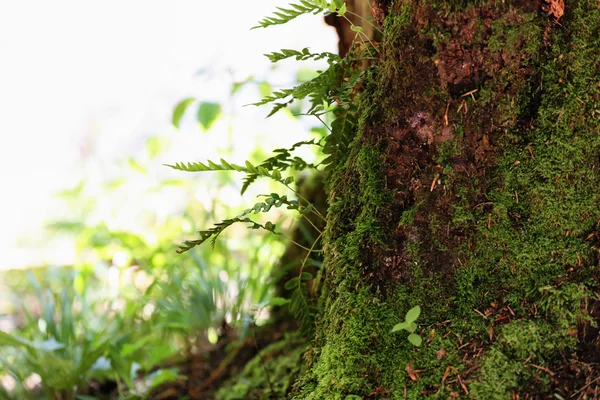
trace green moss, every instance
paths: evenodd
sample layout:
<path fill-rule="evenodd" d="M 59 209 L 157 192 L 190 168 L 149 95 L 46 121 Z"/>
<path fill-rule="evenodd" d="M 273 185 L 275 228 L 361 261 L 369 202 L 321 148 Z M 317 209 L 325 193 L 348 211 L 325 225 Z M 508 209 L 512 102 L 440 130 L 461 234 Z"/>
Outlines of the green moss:
<path fill-rule="evenodd" d="M 398 226 L 409 226 L 414 223 L 415 218 L 420 206 L 423 202 L 420 202 L 415 205 L 403 211 L 401 215 L 400 221 L 398 222 Z"/>
<path fill-rule="evenodd" d="M 452 217 L 452 222 L 455 227 L 460 228 L 465 228 L 470 226 L 475 219 L 472 210 L 469 200 L 468 192 L 467 188 L 463 186 L 459 186 L 456 190 L 456 198 L 453 204 Z"/>
<path fill-rule="evenodd" d="M 234 377 L 220 388 L 216 397 L 221 400 L 266 399 L 278 399 L 285 398 L 300 369 L 302 355 L 305 349 L 298 340 L 290 336 L 265 348 L 245 366 L 241 374 Z"/>
<path fill-rule="evenodd" d="M 600 221 L 600 169 L 597 164 L 600 153 L 600 121 L 594 117 L 600 97 L 600 11 L 590 2 L 571 4 L 561 22 L 565 29 L 553 29 L 546 39 L 552 46 L 543 47 L 546 18 L 510 7 L 494 9 L 495 19 L 489 38 L 480 30 L 490 52 L 481 68 L 489 77 L 481 81 L 477 101 L 470 101 L 467 115 L 455 115 L 455 141 L 440 145 L 438 154 L 416 167 L 413 178 L 423 179 L 413 202 L 395 203 L 395 193 L 386 179 L 390 164 L 384 139 L 387 118 L 399 118 L 397 105 L 418 107 L 422 104 L 401 103 L 406 92 L 432 93 L 431 109 L 444 109 L 449 100 L 433 88 L 401 79 L 416 74 L 400 49 L 411 44 L 412 4 L 404 2 L 398 16 L 388 17 L 383 50 L 386 62 L 371 73 L 361 105 L 363 114 L 356 139 L 344 168 L 333 173 L 322 293 L 315 341 L 307 354 L 308 366 L 292 395 L 299 399 L 335 399 L 369 397 L 379 388 L 395 398 L 420 399 L 424 393 L 442 398 L 464 391 L 457 381 L 443 378 L 450 365 L 458 370 L 474 399 L 507 399 L 517 392 L 547 391 L 551 382 L 542 368 L 552 368 L 579 345 L 572 328 L 586 318 L 580 304 L 589 297 L 598 265 L 595 245 L 586 239 Z M 406 342 L 406 334 L 389 332 L 411 306 L 422 306 L 421 333 L 428 340 L 418 349 Z M 386 271 L 385 251 L 402 253 L 402 263 L 396 266 L 403 276 L 384 289 L 375 278 Z M 445 194 L 430 191 L 427 183 L 442 166 L 445 189 L 454 197 L 450 205 L 440 211 L 435 202 Z M 481 143 L 471 139 L 483 130 L 493 150 L 482 149 L 483 156 L 474 157 Z M 420 33 L 437 45 L 443 42 L 434 33 L 441 30 L 431 26 Z M 468 174 L 455 167 L 461 156 L 473 165 Z M 420 371 L 415 382 L 406 372 L 407 367 Z M 395 230 L 404 229 L 401 243 L 396 241 Z M 430 86 L 437 86 L 437 77 L 428 77 Z"/>

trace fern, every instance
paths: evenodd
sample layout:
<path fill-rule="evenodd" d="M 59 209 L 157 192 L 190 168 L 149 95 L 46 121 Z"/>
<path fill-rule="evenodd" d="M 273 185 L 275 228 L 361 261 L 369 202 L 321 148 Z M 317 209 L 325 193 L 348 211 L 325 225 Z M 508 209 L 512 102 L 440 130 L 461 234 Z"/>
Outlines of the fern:
<path fill-rule="evenodd" d="M 221 158 L 221 164 L 217 164 L 209 160 L 206 165 L 200 162 L 190 163 L 176 163 L 175 165 L 165 164 L 167 166 L 174 169 L 187 172 L 193 172 L 216 171 L 225 171 L 227 170 L 232 171 L 243 172 L 247 172 L 248 169 L 244 167 L 235 164 L 231 164 Z"/>
<path fill-rule="evenodd" d="M 267 116 L 267 118 L 273 115 L 280 110 L 287 107 L 287 106 L 293 102 L 293 99 L 291 99 L 286 102 L 282 103 L 276 103 L 270 112 Z"/>
<path fill-rule="evenodd" d="M 259 167 L 262 167 L 270 171 L 275 170 L 282 172 L 288 169 L 292 168 L 299 171 L 309 168 L 317 168 L 312 164 L 307 163 L 302 158 L 290 156 L 292 152 L 299 147 L 306 145 L 311 145 L 322 146 L 314 140 L 309 141 L 304 141 L 296 143 L 289 149 L 278 149 L 274 150 L 275 156 L 269 158 L 262 162 Z M 247 189 L 260 175 L 255 173 L 248 173 L 244 180 L 244 182 L 241 190 L 241 194 L 244 194 Z"/>
<path fill-rule="evenodd" d="M 245 167 L 230 163 L 222 159 L 220 159 L 221 165 L 209 160 L 206 164 L 199 162 L 177 163 L 173 165 L 169 164 L 164 164 L 167 166 L 177 170 L 188 172 L 222 171 L 232 171 L 243 172 L 252 175 L 267 177 L 287 186 L 294 182 L 294 178 L 290 176 L 285 178 L 282 177 L 280 171 L 276 169 L 270 170 L 262 166 L 255 166 L 247 160 L 245 163 Z"/>
<path fill-rule="evenodd" d="M 334 168 L 343 157 L 348 153 L 348 149 L 355 133 L 358 120 L 358 110 L 356 106 L 352 104 L 347 108 L 339 107 L 334 110 L 336 117 L 331 126 L 331 133 L 325 139 L 323 153 L 328 156 L 323 160 L 322 164 L 327 166 L 325 170 L 330 170 Z"/>
<path fill-rule="evenodd" d="M 279 234 L 276 230 L 276 225 L 271 222 L 267 222 L 263 225 L 248 218 L 249 215 L 269 212 L 273 206 L 277 208 L 287 204 L 287 209 L 298 210 L 302 213 L 306 213 L 308 208 L 302 208 L 296 200 L 288 200 L 287 196 L 279 196 L 276 192 L 266 196 L 265 201 L 256 203 L 252 208 L 247 209 L 241 214 L 236 217 L 224 220 L 215 224 L 213 228 L 198 232 L 201 238 L 194 240 L 186 241 L 178 248 L 177 253 L 182 253 L 202 244 L 210 239 L 213 247 L 219 235 L 227 228 L 237 223 L 249 223 L 248 229 L 263 229 L 275 234 Z"/>
<path fill-rule="evenodd" d="M 301 100 L 309 97 L 311 105 L 307 113 L 314 114 L 324 111 L 327 105 L 331 104 L 335 101 L 331 94 L 336 86 L 340 71 L 339 64 L 332 64 L 326 71 L 322 72 L 316 77 L 293 88 L 289 89 L 281 89 L 262 99 L 260 102 L 252 103 L 252 105 L 259 106 L 278 101 L 279 100 L 287 100 L 286 104 L 280 103 L 276 104 L 277 110 L 272 111 L 269 115 L 273 115 L 277 111 L 294 100 Z"/>
<path fill-rule="evenodd" d="M 203 163 L 178 163 L 168 166 L 178 170 L 190 172 L 217 171 L 233 171 L 245 173 L 241 193 L 260 177 L 267 177 L 281 183 L 291 190 L 290 184 L 294 181 L 293 177 L 282 177 L 282 173 L 291 169 L 298 170 L 319 167 L 291 154 L 300 146 L 309 145 L 321 146 L 326 157 L 322 162 L 326 170 L 331 170 L 345 160 L 357 129 L 359 115 L 355 100 L 364 76 L 365 60 L 372 60 L 376 47 L 367 37 L 363 44 L 357 42 L 343 59 L 332 53 L 311 53 L 307 47 L 301 50 L 284 49 L 264 55 L 273 63 L 292 58 L 299 60 L 326 60 L 329 67 L 314 78 L 295 87 L 277 90 L 252 105 L 273 104 L 269 117 L 297 100 L 307 99 L 309 103 L 307 114 L 319 117 L 325 113 L 332 112 L 334 116 L 329 135 L 321 143 L 314 140 L 299 142 L 288 149 L 276 149 L 273 156 L 256 166 L 247 161 L 244 166 L 229 163 L 222 159 L 217 163 L 210 161 Z M 299 198 L 309 204 L 302 207 L 298 201 L 273 193 L 236 217 L 219 222 L 210 229 L 198 232 L 199 239 L 186 241 L 180 247 L 178 252 L 184 252 L 209 240 L 213 245 L 224 230 L 237 223 L 245 223 L 249 229 L 262 229 L 278 235 L 275 224 L 267 221 L 264 225 L 250 219 L 253 214 L 267 213 L 274 207 L 278 208 L 284 206 L 306 217 L 309 212 L 327 221 L 305 198 L 295 191 Z M 321 252 L 315 248 L 323 233 L 314 225 L 320 233 L 310 249 L 295 242 L 307 251 L 298 276 L 287 282 L 285 288 L 291 291 L 290 310 L 300 323 L 302 332 L 309 336 L 313 330 L 316 309 L 308 291 L 307 282 L 312 279 L 312 274 L 303 271 L 311 254 Z M 278 7 L 272 16 L 264 18 L 253 29 L 284 24 L 304 14 L 334 13 L 340 17 L 345 17 L 346 6 L 343 0 L 298 0 L 288 8 Z M 351 25 L 352 30 L 364 36 L 360 27 Z"/>
<path fill-rule="evenodd" d="M 355 89 L 364 78 L 364 71 L 354 65 L 359 59 L 352 54 L 343 59 L 330 57 L 328 70 L 321 72 L 318 76 L 291 89 L 282 89 L 274 92 L 269 96 L 265 97 L 259 102 L 251 104 L 259 106 L 271 103 L 276 104 L 268 116 L 269 117 L 295 100 L 301 100 L 308 97 L 310 101 L 310 107 L 306 114 L 315 115 L 323 112 L 334 104 L 346 106 L 354 100 Z M 273 53 L 265 56 L 277 60 L 295 56 L 300 57 L 318 56 L 320 54 L 304 53 L 305 49 L 301 52 L 293 50 L 282 50 L 282 53 Z M 275 103 L 283 99 L 284 103 Z"/>
<path fill-rule="evenodd" d="M 290 310 L 300 325 L 302 334 L 309 337 L 312 332 L 314 327 L 314 316 L 316 310 L 309 299 L 307 285 L 305 282 L 313 278 L 311 274 L 307 272 L 302 272 L 299 277 L 295 277 L 286 282 L 285 287 L 288 290 L 292 290 L 289 306 Z"/>
<path fill-rule="evenodd" d="M 253 27 L 252 29 L 261 28 L 265 28 L 269 26 L 284 24 L 302 15 L 310 13 L 317 15 L 322 12 L 335 13 L 342 17 L 346 12 L 346 6 L 344 0 L 335 0 L 328 2 L 325 0 L 300 0 L 300 2 L 295 4 L 293 3 L 289 5 L 293 8 L 292 9 L 288 9 L 277 7 L 278 11 L 273 12 L 274 16 L 264 18 L 263 20 L 259 21 L 259 25 Z"/>
<path fill-rule="evenodd" d="M 312 13 L 313 14 L 317 14 L 324 11 L 326 9 L 319 3 L 321 2 L 306 0 L 300 0 L 300 2 L 295 4 L 293 3 L 289 5 L 293 8 L 289 9 L 278 7 L 276 8 L 280 11 L 275 11 L 273 16 L 264 18 L 263 20 L 259 21 L 259 25 L 253 27 L 250 29 L 265 28 L 274 25 L 279 25 L 284 24 L 304 14 Z"/>
<path fill-rule="evenodd" d="M 264 55 L 273 63 L 293 57 L 298 61 L 302 61 L 310 59 L 316 60 L 320 60 L 326 58 L 328 63 L 331 65 L 335 62 L 340 62 L 340 57 L 333 53 L 328 52 L 318 53 L 310 53 L 307 47 L 301 50 L 301 51 L 289 49 L 283 49 L 279 52 L 275 52 L 268 54 Z"/>

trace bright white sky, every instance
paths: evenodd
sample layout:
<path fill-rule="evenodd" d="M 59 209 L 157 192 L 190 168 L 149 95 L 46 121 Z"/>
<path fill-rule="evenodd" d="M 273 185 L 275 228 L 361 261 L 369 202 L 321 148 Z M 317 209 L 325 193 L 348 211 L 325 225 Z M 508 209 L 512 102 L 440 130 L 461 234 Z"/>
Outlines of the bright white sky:
<path fill-rule="evenodd" d="M 231 0 L 227 2 L 202 0 L 0 0 L 0 255 L 0 269 L 52 260 L 52 256 L 17 246 L 23 235 L 35 236 L 53 212 L 50 201 L 54 192 L 76 185 L 81 176 L 81 167 L 92 145 L 96 163 L 104 165 L 133 152 L 143 144 L 146 137 L 169 131 L 172 107 L 181 99 L 191 95 L 210 100 L 222 100 L 230 88 L 223 82 L 204 82 L 200 87 L 194 73 L 203 67 L 216 71 L 231 68 L 240 79 L 249 75 L 264 75 L 271 63 L 261 54 L 284 48 L 310 47 L 316 51 L 336 51 L 336 38 L 333 30 L 322 23 L 319 17 L 302 17 L 289 26 L 248 30 L 277 6 L 286 6 L 287 0 Z M 257 121 L 264 117 L 265 110 L 255 111 Z"/>

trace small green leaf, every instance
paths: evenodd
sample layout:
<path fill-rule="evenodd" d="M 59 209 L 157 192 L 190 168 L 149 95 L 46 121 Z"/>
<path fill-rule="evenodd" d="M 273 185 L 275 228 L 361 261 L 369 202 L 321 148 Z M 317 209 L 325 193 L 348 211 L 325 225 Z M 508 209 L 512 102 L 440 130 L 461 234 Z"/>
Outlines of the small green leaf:
<path fill-rule="evenodd" d="M 143 174 L 146 174 L 147 172 L 145 168 L 133 158 L 129 158 L 128 161 L 129 166 L 134 170 Z"/>
<path fill-rule="evenodd" d="M 301 280 L 303 281 L 307 281 L 313 279 L 313 277 L 311 273 L 307 272 L 302 272 L 301 276 Z"/>
<path fill-rule="evenodd" d="M 221 113 L 221 105 L 217 103 L 209 102 L 204 102 L 199 105 L 197 116 L 197 120 L 205 132 L 210 129 L 218 117 Z"/>
<path fill-rule="evenodd" d="M 164 141 L 160 138 L 156 136 L 155 136 L 148 138 L 146 142 L 146 150 L 150 158 L 153 158 L 160 153 L 165 146 L 165 145 Z"/>
<path fill-rule="evenodd" d="M 337 14 L 339 17 L 343 17 L 345 14 L 347 10 L 346 4 L 344 2 L 343 5 L 337 10 Z"/>
<path fill-rule="evenodd" d="M 150 387 L 150 389 L 156 388 L 160 385 L 168 382 L 172 382 L 181 379 L 187 379 L 187 377 L 180 375 L 171 369 L 162 369 L 157 371 L 149 376 L 152 380 Z"/>
<path fill-rule="evenodd" d="M 364 32 L 363 31 L 362 27 L 354 25 L 351 25 L 350 27 L 352 31 L 360 33 Z"/>
<path fill-rule="evenodd" d="M 270 95 L 272 91 L 272 88 L 270 84 L 265 81 L 263 81 L 258 84 L 258 87 L 260 94 L 261 97 L 266 97 Z"/>
<path fill-rule="evenodd" d="M 297 287 L 299 283 L 300 279 L 299 277 L 295 277 L 286 282 L 285 286 L 284 286 L 286 290 L 291 290 Z"/>
<path fill-rule="evenodd" d="M 16 336 L 11 335 L 7 333 L 0 331 L 0 346 L 8 346 L 15 347 L 26 346 L 28 347 L 32 345 L 29 341 Z"/>
<path fill-rule="evenodd" d="M 405 320 L 408 322 L 413 322 L 417 320 L 420 315 L 421 311 L 420 306 L 416 306 L 412 308 L 406 313 L 406 315 Z"/>
<path fill-rule="evenodd" d="M 246 167 L 250 172 L 254 173 L 258 173 L 258 171 L 256 167 L 253 164 L 246 160 L 245 163 Z"/>
<path fill-rule="evenodd" d="M 410 333 L 415 332 L 417 328 L 417 326 L 415 322 L 411 322 L 407 324 L 409 325 L 407 329 Z"/>
<path fill-rule="evenodd" d="M 418 347 L 421 346 L 422 342 L 422 338 L 418 335 L 413 333 L 408 336 L 408 338 L 409 342 Z"/>
<path fill-rule="evenodd" d="M 150 350 L 148 354 L 148 358 L 145 364 L 146 369 L 150 369 L 152 367 L 158 365 L 162 361 L 174 354 L 174 350 L 169 343 L 159 343 L 161 344 L 156 344 L 150 347 Z"/>
<path fill-rule="evenodd" d="M 393 328 L 391 332 L 396 332 L 402 330 L 406 330 L 408 327 L 408 323 L 404 322 L 399 322 L 401 323 L 396 324 Z"/>
<path fill-rule="evenodd" d="M 290 301 L 290 299 L 288 299 L 281 297 L 277 297 L 270 299 L 266 304 L 266 305 L 271 306 L 282 306 L 288 304 Z"/>
<path fill-rule="evenodd" d="M 121 349 L 120 352 L 121 357 L 126 357 L 134 353 L 138 350 L 140 349 L 147 344 L 147 343 L 151 338 L 151 336 L 145 336 L 139 340 L 133 343 L 125 343 Z"/>
<path fill-rule="evenodd" d="M 192 104 L 196 99 L 192 97 L 185 99 L 178 103 L 174 109 L 172 116 L 172 121 L 173 125 L 177 128 L 179 128 L 181 118 L 190 104 Z"/>

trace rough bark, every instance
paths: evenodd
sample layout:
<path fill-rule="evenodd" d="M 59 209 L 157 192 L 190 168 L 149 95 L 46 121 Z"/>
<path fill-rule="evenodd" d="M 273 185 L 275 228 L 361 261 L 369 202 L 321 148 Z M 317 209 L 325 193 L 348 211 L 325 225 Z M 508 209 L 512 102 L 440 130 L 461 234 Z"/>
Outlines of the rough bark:
<path fill-rule="evenodd" d="M 551 1 L 541 4 L 531 1 L 425 2 L 405 1 L 374 1 L 378 20 L 385 20 L 379 61 L 371 69 L 360 100 L 362 117 L 351 152 L 329 181 L 329 209 L 319 313 L 314 341 L 305 355 L 306 366 L 291 395 L 297 399 L 465 397 L 495 399 L 599 396 L 600 390 L 600 339 L 594 323 L 599 321 L 600 217 L 600 13 L 598 0 Z M 390 332 L 414 304 L 423 309 L 419 324 L 424 346 L 416 348 L 406 340 L 406 333 Z"/>

